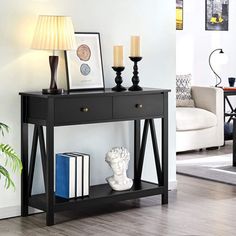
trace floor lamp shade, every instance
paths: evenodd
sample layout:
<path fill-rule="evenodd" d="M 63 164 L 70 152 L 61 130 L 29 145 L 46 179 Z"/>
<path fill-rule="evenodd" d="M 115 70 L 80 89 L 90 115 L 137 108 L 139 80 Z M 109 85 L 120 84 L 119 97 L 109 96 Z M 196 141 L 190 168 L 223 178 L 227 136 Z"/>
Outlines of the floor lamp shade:
<path fill-rule="evenodd" d="M 71 50 L 75 49 L 75 45 L 74 29 L 71 18 L 67 16 L 52 16 L 43 15 L 39 16 L 34 35 L 31 47 L 32 49 L 47 50 L 52 50 L 54 55 L 49 57 L 49 62 L 51 70 L 51 81 L 49 89 L 43 89 L 43 93 L 48 94 L 59 94 L 63 92 L 63 90 L 57 88 L 56 79 L 57 81 L 56 75 L 58 63 L 58 56 L 55 56 L 54 53 L 57 50 Z"/>

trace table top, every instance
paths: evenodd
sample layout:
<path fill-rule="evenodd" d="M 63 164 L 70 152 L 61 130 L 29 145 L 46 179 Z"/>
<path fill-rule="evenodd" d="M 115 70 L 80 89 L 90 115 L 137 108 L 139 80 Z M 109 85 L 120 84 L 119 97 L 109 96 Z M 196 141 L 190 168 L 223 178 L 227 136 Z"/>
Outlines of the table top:
<path fill-rule="evenodd" d="M 224 93 L 224 95 L 228 96 L 232 95 L 236 95 L 236 87 L 223 87 Z"/>
<path fill-rule="evenodd" d="M 74 92 L 65 91 L 65 93 L 61 94 L 54 95 L 52 94 L 41 94 L 43 93 L 38 91 L 36 92 L 20 92 L 19 94 L 22 96 L 41 97 L 47 98 L 51 97 L 56 98 L 61 97 L 84 96 L 88 95 L 105 96 L 109 96 L 132 95 L 146 94 L 159 93 L 167 93 L 171 91 L 170 89 L 150 88 L 143 88 L 143 90 L 141 91 L 129 91 L 128 89 L 125 91 L 120 92 L 112 91 L 112 89 L 111 88 L 107 88 L 103 90 L 99 90 L 81 91 Z"/>

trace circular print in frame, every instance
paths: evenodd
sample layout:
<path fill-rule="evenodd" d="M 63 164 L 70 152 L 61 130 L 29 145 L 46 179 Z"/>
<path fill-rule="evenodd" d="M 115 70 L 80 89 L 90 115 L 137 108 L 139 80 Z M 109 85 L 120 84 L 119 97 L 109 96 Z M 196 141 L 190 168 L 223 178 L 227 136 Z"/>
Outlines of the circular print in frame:
<path fill-rule="evenodd" d="M 88 45 L 84 44 L 83 44 L 79 46 L 77 50 L 77 55 L 80 59 L 80 60 L 84 61 L 88 61 L 90 59 L 91 55 L 91 51 Z"/>
<path fill-rule="evenodd" d="M 87 64 L 82 64 L 80 68 L 80 71 L 83 76 L 85 76 L 89 75 L 89 74 L 91 71 L 91 69 L 89 65 Z"/>

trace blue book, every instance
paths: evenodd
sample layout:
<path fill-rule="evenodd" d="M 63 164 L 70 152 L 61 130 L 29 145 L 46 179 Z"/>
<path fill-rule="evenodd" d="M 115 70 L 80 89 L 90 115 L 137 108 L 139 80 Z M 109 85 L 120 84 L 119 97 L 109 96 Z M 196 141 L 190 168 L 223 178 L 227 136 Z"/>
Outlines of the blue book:
<path fill-rule="evenodd" d="M 76 179 L 76 157 L 62 154 L 56 154 L 56 191 L 55 195 L 66 199 L 75 198 L 77 194 L 76 193 L 76 184 L 77 186 Z"/>

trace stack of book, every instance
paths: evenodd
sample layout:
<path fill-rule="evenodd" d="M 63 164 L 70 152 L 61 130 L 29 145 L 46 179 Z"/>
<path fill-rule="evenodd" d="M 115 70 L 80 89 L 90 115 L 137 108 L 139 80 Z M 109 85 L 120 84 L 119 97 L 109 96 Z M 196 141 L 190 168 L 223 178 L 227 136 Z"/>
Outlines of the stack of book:
<path fill-rule="evenodd" d="M 67 199 L 81 197 L 89 195 L 90 175 L 90 156 L 87 154 L 76 152 L 70 152 L 66 153 L 62 153 L 56 154 L 56 191 L 55 195 Z"/>

